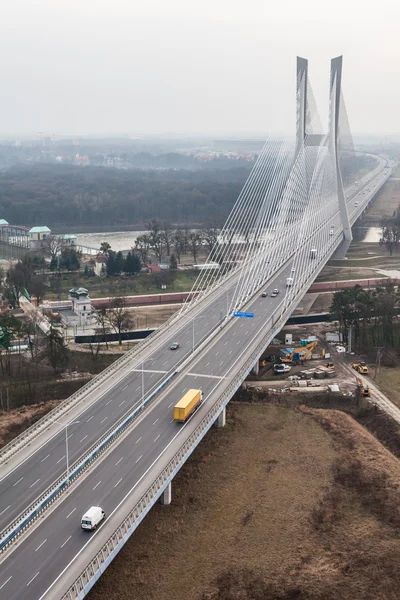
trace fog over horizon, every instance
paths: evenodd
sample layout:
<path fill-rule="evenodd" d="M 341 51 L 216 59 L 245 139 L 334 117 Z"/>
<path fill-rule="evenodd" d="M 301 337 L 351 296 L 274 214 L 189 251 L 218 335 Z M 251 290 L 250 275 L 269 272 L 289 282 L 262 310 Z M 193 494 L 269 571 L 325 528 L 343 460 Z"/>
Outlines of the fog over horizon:
<path fill-rule="evenodd" d="M 400 22 L 400 5 L 392 0 L 381 5 L 369 2 L 339 0 L 331 5 L 313 0 L 298 1 L 290 0 L 272 5 L 265 0 L 204 0 L 200 3 L 187 0 L 149 0 L 140 4 L 127 0 L 79 0 L 60 3 L 50 0 L 14 0 L 3 7 L 0 23 L 1 80 L 0 111 L 0 133 L 13 136 L 42 132 L 48 135 L 175 135 L 192 136 L 262 135 L 266 132 L 293 133 L 295 124 L 295 72 L 297 55 L 309 59 L 309 75 L 323 123 L 327 121 L 330 59 L 343 53 L 343 90 L 352 133 L 400 134 L 400 97 L 398 29 Z"/>

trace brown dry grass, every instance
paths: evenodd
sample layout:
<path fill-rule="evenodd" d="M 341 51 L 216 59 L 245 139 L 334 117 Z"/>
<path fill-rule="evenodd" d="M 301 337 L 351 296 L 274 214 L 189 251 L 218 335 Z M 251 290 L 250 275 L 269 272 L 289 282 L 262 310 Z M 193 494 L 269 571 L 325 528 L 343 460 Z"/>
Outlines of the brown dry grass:
<path fill-rule="evenodd" d="M 366 212 L 363 217 L 362 225 L 373 225 L 380 226 L 382 219 L 387 218 L 392 216 L 394 211 L 398 210 L 400 203 L 400 181 L 389 179 L 382 188 L 374 203 L 370 204 Z"/>
<path fill-rule="evenodd" d="M 225 573 L 246 568 L 252 571 L 271 571 L 279 573 L 282 568 L 289 569 L 294 558 L 311 554 L 314 543 L 303 534 L 309 528 L 308 516 L 331 480 L 331 468 L 335 455 L 329 435 L 310 417 L 278 406 L 231 406 L 227 428 L 211 431 L 173 482 L 173 503 L 169 508 L 157 506 L 145 520 L 89 596 L 91 600 L 107 597 L 111 600 L 124 600 L 135 597 L 145 600 L 198 600 L 202 592 L 213 586 L 212 582 Z"/>
<path fill-rule="evenodd" d="M 0 414 L 0 447 L 2 447 L 11 440 L 33 424 L 57 405 L 60 401 L 49 401 L 47 402 L 38 404 L 31 406 L 26 406 Z"/>
<path fill-rule="evenodd" d="M 306 408 L 298 410 L 272 405 L 239 405 L 230 406 L 227 428 L 209 434 L 173 482 L 173 504 L 169 507 L 156 506 L 90 594 L 90 600 L 127 600 L 133 598 L 144 600 L 393 600 L 397 599 L 400 580 L 399 505 L 400 468 L 398 460 L 348 415 L 337 411 Z"/>

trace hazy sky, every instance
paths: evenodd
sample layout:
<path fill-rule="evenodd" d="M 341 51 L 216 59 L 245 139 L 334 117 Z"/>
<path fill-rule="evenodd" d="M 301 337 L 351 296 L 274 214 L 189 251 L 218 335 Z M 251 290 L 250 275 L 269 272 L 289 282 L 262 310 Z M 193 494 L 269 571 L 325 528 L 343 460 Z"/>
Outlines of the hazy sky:
<path fill-rule="evenodd" d="M 258 133 L 274 130 L 292 131 L 294 126 L 295 64 L 296 54 L 308 58 L 310 77 L 322 117 L 326 119 L 330 58 L 344 54 L 343 88 L 352 132 L 400 132 L 400 1 L 344 0 L 196 0 L 3 0 L 0 16 L 0 133 L 130 133 L 134 134 L 193 133 L 223 135 L 231 132 Z"/>

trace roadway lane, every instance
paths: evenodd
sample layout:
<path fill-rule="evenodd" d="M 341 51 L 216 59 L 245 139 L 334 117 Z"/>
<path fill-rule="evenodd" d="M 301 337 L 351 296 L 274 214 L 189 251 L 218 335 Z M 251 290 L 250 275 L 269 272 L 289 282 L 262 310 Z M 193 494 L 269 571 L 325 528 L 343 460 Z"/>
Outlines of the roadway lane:
<path fill-rule="evenodd" d="M 64 428 L 17 468 L 1 480 L 0 493 L 0 531 L 54 481 L 66 471 L 66 454 L 65 431 Z M 68 428 L 69 448 L 69 459 L 70 465 L 76 460 L 119 420 L 123 416 L 141 403 L 142 376 L 139 362 L 138 366 L 133 365 L 130 373 L 122 379 L 110 391 L 105 393 L 98 401 L 83 411 L 77 419 L 79 423 L 72 423 Z M 180 347 L 178 352 L 169 350 L 174 338 L 169 338 L 154 355 L 154 360 L 149 359 L 144 362 L 145 393 L 149 393 L 182 359 L 185 354 L 189 354 L 193 344 L 193 324 L 188 324 L 179 334 Z M 225 316 L 230 295 L 225 294 L 208 309 L 205 316 L 195 318 L 195 344 L 216 327 L 221 319 L 221 310 Z"/>
<path fill-rule="evenodd" d="M 262 327 L 265 321 L 281 299 L 268 297 L 264 299 L 257 297 L 250 307 L 257 313 L 255 319 L 235 320 L 222 331 L 215 343 L 191 365 L 191 373 L 181 377 L 163 397 L 161 401 L 144 414 L 143 418 L 125 439 L 120 442 L 64 499 L 27 538 L 1 565 L 0 598 L 16 598 L 35 600 L 44 592 L 54 579 L 54 572 L 59 573 L 93 535 L 80 530 L 80 518 L 89 505 L 98 504 L 109 514 L 176 435 L 181 435 L 184 428 L 173 421 L 173 404 L 191 387 L 202 388 L 205 400 L 202 410 L 207 410 L 207 398 L 239 357 L 246 345 Z M 290 270 L 289 264 L 277 280 L 283 283 Z M 23 574 L 15 575 L 20 564 L 26 565 Z M 279 283 L 275 280 L 271 282 L 270 291 Z M 229 347 L 226 339 L 228 335 Z"/>
<path fill-rule="evenodd" d="M 199 417 L 208 410 L 207 399 L 223 377 L 230 376 L 229 370 L 234 371 L 234 362 L 239 359 L 243 351 L 279 304 L 285 292 L 285 282 L 291 271 L 292 261 L 289 261 L 283 270 L 264 287 L 269 293 L 277 286 L 281 292 L 277 298 L 257 296 L 247 308 L 255 312 L 255 319 L 232 320 L 190 366 L 190 371 L 170 386 L 158 403 L 151 406 L 125 439 L 121 440 L 93 470 L 55 508 L 2 563 L 0 586 L 0 598 L 36 599 L 46 590 L 56 575 L 61 572 L 82 548 L 96 534 L 88 534 L 79 528 L 80 517 L 90 505 L 100 504 L 109 515 L 172 439 L 183 434 L 184 428 L 173 421 L 173 404 L 191 387 L 200 387 L 204 392 L 205 402 L 198 412 Z M 20 564 L 26 568 L 21 573 Z"/>
<path fill-rule="evenodd" d="M 56 479 L 64 473 L 66 468 L 65 433 L 63 428 L 60 432 L 10 474 L 1 481 L 0 498 L 0 530 L 20 514 L 22 510 L 36 498 Z M 79 423 L 70 425 L 68 432 L 70 465 L 76 460 L 122 417 L 141 403 L 141 373 L 133 370 L 111 390 L 107 392 L 94 404 L 82 412 L 78 419 Z M 180 350 L 174 353 L 168 348 L 175 338 L 169 338 L 154 354 L 153 359 L 145 362 L 145 388 L 146 392 L 159 383 L 167 372 L 171 371 L 181 359 L 184 353 L 188 353 L 192 346 L 192 325 L 188 324 L 179 334 Z M 209 333 L 219 322 L 222 314 L 226 314 L 227 296 L 223 295 L 211 307 L 207 306 L 201 315 L 195 319 L 195 342 Z M 354 206 L 356 202 L 362 203 L 366 186 L 373 188 L 367 177 L 357 186 L 353 185 L 347 192 L 349 210 L 351 214 L 360 209 Z M 281 276 L 273 285 L 285 290 L 286 274 Z M 337 214 L 330 220 L 337 218 Z"/>

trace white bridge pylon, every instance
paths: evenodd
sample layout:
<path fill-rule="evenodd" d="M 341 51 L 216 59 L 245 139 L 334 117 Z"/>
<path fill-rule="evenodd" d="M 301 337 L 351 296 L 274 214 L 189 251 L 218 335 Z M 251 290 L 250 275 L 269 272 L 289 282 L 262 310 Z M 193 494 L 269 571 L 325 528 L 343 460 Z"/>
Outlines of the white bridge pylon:
<path fill-rule="evenodd" d="M 296 281 L 308 279 L 317 262 L 309 258 L 325 257 L 337 247 L 340 238 L 342 252 L 347 252 L 352 236 L 345 194 L 342 167 L 346 164 L 346 173 L 350 172 L 355 154 L 341 88 L 342 56 L 331 60 L 329 99 L 329 124 L 327 133 L 323 131 L 308 76 L 308 60 L 297 57 L 296 108 L 296 135 L 294 140 L 275 135 L 268 138 L 229 216 L 207 261 L 211 268 L 201 271 L 192 289 L 199 293 L 192 302 L 198 301 L 217 286 L 222 286 L 228 278 L 235 278 L 234 291 L 230 294 L 227 306 L 227 315 L 238 309 L 286 263 L 292 261 Z M 296 284 L 285 291 L 288 305 L 296 293 Z"/>

